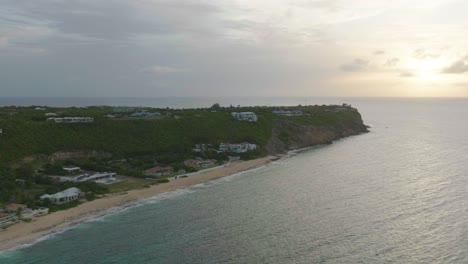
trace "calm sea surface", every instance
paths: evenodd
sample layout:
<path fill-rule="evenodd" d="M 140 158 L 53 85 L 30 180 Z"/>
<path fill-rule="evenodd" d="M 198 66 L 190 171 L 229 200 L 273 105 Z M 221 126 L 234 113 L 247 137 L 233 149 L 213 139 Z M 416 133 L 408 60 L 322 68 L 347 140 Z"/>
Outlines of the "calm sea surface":
<path fill-rule="evenodd" d="M 117 213 L 82 224 L 27 248 L 0 254 L 0 263 L 211 263 L 468 263 L 468 100 L 408 99 L 323 99 L 289 99 L 282 101 L 286 104 L 327 103 L 348 102 L 358 107 L 366 123 L 372 127 L 370 133 L 341 140 L 331 145 L 316 148 L 294 154 L 289 158 L 258 169 L 163 195 Z M 261 101 L 237 102 L 231 104 L 268 104 Z M 280 100 L 267 103 L 280 105 Z M 154 102 L 147 105 L 161 106 Z"/>

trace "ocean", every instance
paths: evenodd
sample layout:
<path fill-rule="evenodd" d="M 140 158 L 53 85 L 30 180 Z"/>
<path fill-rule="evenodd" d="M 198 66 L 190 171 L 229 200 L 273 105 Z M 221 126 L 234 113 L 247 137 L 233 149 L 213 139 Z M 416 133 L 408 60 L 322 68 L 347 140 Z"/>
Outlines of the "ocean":
<path fill-rule="evenodd" d="M 0 263 L 71 263 L 258 263 L 468 263 L 468 145 L 468 125 L 465 121 L 468 114 L 468 100 L 459 99 L 293 98 L 237 101 L 233 98 L 219 103 L 249 105 L 350 103 L 358 108 L 366 124 L 371 126 L 370 133 L 339 140 L 330 145 L 316 147 L 292 153 L 290 157 L 253 170 L 157 196 L 115 213 L 90 220 L 58 234 L 52 235 L 30 246 L 0 254 Z M 213 104 L 213 98 L 205 99 L 180 107 L 199 107 Z M 165 107 L 150 100 L 145 105 Z M 176 104 L 161 99 L 166 105 Z M 119 105 L 133 105 L 125 102 Z"/>

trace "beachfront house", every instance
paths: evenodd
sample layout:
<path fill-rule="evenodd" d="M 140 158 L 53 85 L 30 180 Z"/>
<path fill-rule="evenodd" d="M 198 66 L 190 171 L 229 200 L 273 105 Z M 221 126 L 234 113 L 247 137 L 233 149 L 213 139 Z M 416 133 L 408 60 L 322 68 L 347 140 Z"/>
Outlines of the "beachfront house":
<path fill-rule="evenodd" d="M 242 121 L 257 122 L 257 116 L 255 113 L 251 112 L 232 112 L 231 115 L 235 118 Z"/>
<path fill-rule="evenodd" d="M 258 145 L 246 142 L 244 142 L 242 143 L 233 144 L 227 143 L 221 143 L 219 149 L 220 152 L 226 152 L 243 153 L 252 150 L 256 150 Z"/>
<path fill-rule="evenodd" d="M 84 193 L 79 189 L 75 187 L 73 187 L 60 192 L 56 193 L 52 195 L 47 194 L 41 195 L 43 196 L 39 197 L 41 200 L 48 199 L 53 203 L 58 204 L 62 204 L 81 199 L 84 197 Z"/>
<path fill-rule="evenodd" d="M 51 117 L 47 118 L 48 123 L 49 122 L 62 123 L 90 123 L 94 122 L 94 118 L 88 117 L 66 117 L 60 118 L 54 117 Z"/>
<path fill-rule="evenodd" d="M 30 218 L 46 215 L 49 213 L 49 208 L 41 207 L 40 208 L 34 209 L 30 209 L 28 208 L 22 211 L 21 214 L 21 218 L 32 219 Z"/>
<path fill-rule="evenodd" d="M 214 166 L 216 162 L 216 160 L 212 159 L 208 160 L 196 159 L 189 159 L 184 161 L 184 165 L 188 166 L 189 167 L 193 167 L 195 168 L 200 167 L 205 168 Z"/>
<path fill-rule="evenodd" d="M 16 215 L 5 213 L 0 213 L 0 228 L 2 228 L 14 223 L 14 222 L 18 220 L 18 217 Z"/>
<path fill-rule="evenodd" d="M 146 175 L 162 176 L 172 174 L 174 171 L 175 170 L 171 167 L 163 167 L 157 166 L 152 168 L 151 168 L 144 171 L 143 173 Z"/>

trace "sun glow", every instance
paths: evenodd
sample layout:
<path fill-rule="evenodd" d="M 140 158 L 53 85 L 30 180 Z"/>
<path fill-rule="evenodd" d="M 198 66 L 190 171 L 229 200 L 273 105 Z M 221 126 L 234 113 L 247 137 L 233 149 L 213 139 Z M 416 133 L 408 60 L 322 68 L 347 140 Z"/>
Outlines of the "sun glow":
<path fill-rule="evenodd" d="M 408 70 L 413 76 L 416 80 L 421 81 L 435 81 L 439 79 L 441 70 L 445 64 L 442 60 L 438 59 L 415 59 L 408 62 Z"/>

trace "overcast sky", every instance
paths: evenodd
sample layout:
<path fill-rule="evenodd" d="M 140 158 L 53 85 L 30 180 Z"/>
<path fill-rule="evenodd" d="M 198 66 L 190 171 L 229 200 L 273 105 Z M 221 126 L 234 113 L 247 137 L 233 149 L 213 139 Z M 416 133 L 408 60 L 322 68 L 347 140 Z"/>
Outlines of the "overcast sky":
<path fill-rule="evenodd" d="M 0 96 L 121 96 L 144 97 L 175 96 L 457 96 L 468 96 L 468 1 L 434 0 L 210 0 L 0 0 Z"/>

